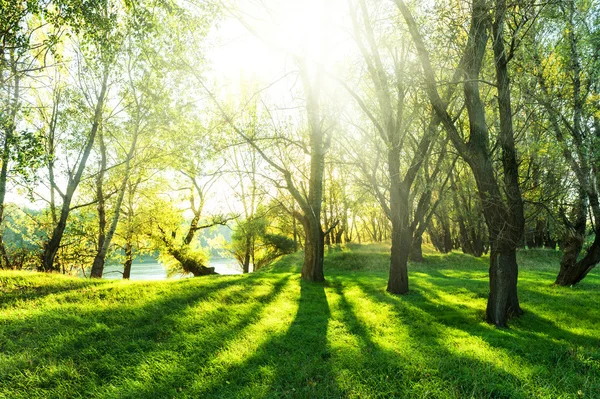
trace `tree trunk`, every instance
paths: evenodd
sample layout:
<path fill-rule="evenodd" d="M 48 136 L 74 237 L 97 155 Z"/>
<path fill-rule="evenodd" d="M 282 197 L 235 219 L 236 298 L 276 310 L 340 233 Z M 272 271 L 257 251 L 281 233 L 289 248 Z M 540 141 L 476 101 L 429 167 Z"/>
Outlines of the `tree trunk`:
<path fill-rule="evenodd" d="M 409 259 L 414 262 L 423 262 L 422 243 L 422 235 L 418 235 L 418 236 L 413 237 L 410 251 Z"/>
<path fill-rule="evenodd" d="M 121 213 L 121 209 L 128 183 L 131 170 L 131 163 L 137 146 L 138 130 L 136 125 L 134 132 L 131 145 L 126 156 L 125 169 L 122 182 L 119 188 L 117 199 L 114 208 L 114 212 L 107 232 L 105 229 L 106 224 L 105 215 L 105 203 L 102 188 L 102 181 L 100 180 L 97 186 L 99 188 L 98 195 L 100 200 L 99 204 L 100 232 L 99 247 L 93 263 L 91 277 L 98 278 L 102 277 L 106 257 L 119 222 Z M 102 153 L 103 171 L 106 167 L 106 151 L 102 134 L 100 136 L 100 142 Z M 104 179 L 104 172 L 99 174 L 99 179 Z"/>
<path fill-rule="evenodd" d="M 416 46 L 425 75 L 427 94 L 434 109 L 443 122 L 449 136 L 460 155 L 466 160 L 474 174 L 483 208 L 492 248 L 490 259 L 490 292 L 487 309 L 487 321 L 498 326 L 505 326 L 509 317 L 521 314 L 517 294 L 517 278 L 516 247 L 521 242 L 524 221 L 523 206 L 518 177 L 518 167 L 515 148 L 506 53 L 504 46 L 504 25 L 506 2 L 501 0 L 496 1 L 492 26 L 494 59 L 498 97 L 500 124 L 498 139 L 503 170 L 505 200 L 492 164 L 488 126 L 486 119 L 486 111 L 480 95 L 479 81 L 488 39 L 487 33 L 491 17 L 489 6 L 485 0 L 473 0 L 468 39 L 459 67 L 463 71 L 463 89 L 469 121 L 469 142 L 464 141 L 438 92 L 436 79 L 427 50 L 417 24 L 404 1 L 395 0 L 407 24 Z"/>
<path fill-rule="evenodd" d="M 564 214 L 563 216 L 569 232 L 563 249 L 564 253 L 561 260 L 560 269 L 555 284 L 563 286 L 569 286 L 579 283 L 600 261 L 600 230 L 597 225 L 598 221 L 595 216 L 598 212 L 600 206 L 597 195 L 593 192 L 586 192 L 581 189 L 579 200 L 574 211 L 574 224 L 570 223 Z M 578 261 L 578 257 L 581 252 L 585 238 L 587 216 L 588 198 L 596 224 L 595 239 L 584 257 Z"/>
<path fill-rule="evenodd" d="M 13 143 L 16 126 L 16 121 L 20 98 L 20 76 L 17 70 L 16 61 L 14 58 L 14 53 L 11 51 L 10 55 L 11 69 L 14 81 L 13 92 L 13 97 L 10 101 L 10 116 L 5 130 L 4 141 L 0 160 L 2 164 L 0 171 L 0 268 L 6 268 L 10 267 L 10 262 L 3 239 L 3 230 L 2 226 L 4 219 L 5 201 L 6 189 L 8 174 L 8 166 L 11 156 L 11 147 Z"/>
<path fill-rule="evenodd" d="M 90 275 L 91 278 L 102 278 L 105 260 L 102 251 L 106 238 L 106 217 L 105 200 L 103 188 L 104 177 L 107 165 L 106 150 L 102 129 L 100 127 L 98 137 L 100 152 L 100 165 L 98 174 L 96 180 L 96 194 L 98 217 L 99 230 L 98 231 L 97 250 L 94 259 Z"/>
<path fill-rule="evenodd" d="M 583 280 L 588 273 L 600 262 L 600 234 L 597 233 L 594 241 L 585 256 L 579 261 L 568 267 L 561 262 L 561 267 L 555 283 L 562 286 L 569 286 L 574 285 Z"/>
<path fill-rule="evenodd" d="M 559 272 L 555 284 L 568 286 L 573 284 L 573 280 L 578 274 L 576 264 L 583 247 L 585 239 L 587 216 L 588 201 L 586 191 L 580 188 L 579 193 L 579 197 L 572 211 L 573 222 L 572 224 L 562 210 L 560 213 L 564 222 L 566 230 L 563 246 L 563 255 L 561 259 Z"/>
<path fill-rule="evenodd" d="M 490 281 L 490 293 L 488 299 L 486 314 L 487 321 L 498 326 L 505 326 L 509 318 L 521 315 L 523 312 L 520 307 L 517 294 L 517 290 L 518 268 L 516 258 L 516 249 L 512 242 L 505 246 L 501 242 L 496 249 L 493 243 L 490 258 L 490 267 L 489 271 Z"/>
<path fill-rule="evenodd" d="M 54 260 L 59 249 L 66 226 L 67 219 L 71 209 L 70 208 L 73 196 L 79 184 L 89 156 L 93 146 L 100 123 L 105 98 L 107 90 L 109 73 L 107 68 L 104 72 L 103 80 L 101 90 L 97 100 L 92 126 L 88 137 L 79 163 L 73 176 L 69 179 L 64 197 L 59 220 L 45 246 L 42 256 L 42 261 L 41 270 L 47 272 L 56 270 L 54 266 Z"/>
<path fill-rule="evenodd" d="M 125 250 L 125 258 L 123 275 L 123 279 L 130 279 L 131 270 L 133 261 L 132 250 L 132 245 L 129 239 L 128 239 L 126 243 Z"/>
<path fill-rule="evenodd" d="M 388 280 L 387 291 L 393 294 L 405 294 L 409 292 L 407 265 L 411 244 L 411 234 L 407 229 L 403 229 L 398 219 L 394 222 L 392 222 L 392 240 L 390 266 L 389 278 Z"/>
<path fill-rule="evenodd" d="M 324 234 L 321 229 L 320 221 L 313 219 L 305 218 L 304 224 L 306 236 L 304 255 L 304 261 L 301 275 L 303 280 L 308 281 L 317 282 L 324 281 L 323 259 L 324 253 Z"/>
<path fill-rule="evenodd" d="M 244 257 L 242 267 L 244 275 L 245 274 L 249 273 L 249 269 L 251 252 L 251 238 L 248 233 L 246 239 L 246 245 Z"/>

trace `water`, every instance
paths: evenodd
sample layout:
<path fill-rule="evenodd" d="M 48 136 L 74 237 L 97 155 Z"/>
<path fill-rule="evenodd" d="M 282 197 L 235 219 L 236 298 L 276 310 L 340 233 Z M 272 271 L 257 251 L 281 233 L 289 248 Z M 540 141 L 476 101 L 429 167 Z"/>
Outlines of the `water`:
<path fill-rule="evenodd" d="M 130 278 L 132 280 L 163 280 L 167 279 L 167 275 L 166 271 L 162 265 L 155 261 L 133 263 Z M 241 269 L 236 260 L 231 258 L 213 258 L 209 263 L 209 267 L 215 267 L 215 271 L 220 274 L 241 274 Z M 104 270 L 103 277 L 106 279 L 122 279 L 123 265 L 107 265 Z M 178 275 L 170 277 L 174 279 L 191 277 L 191 275 Z"/>

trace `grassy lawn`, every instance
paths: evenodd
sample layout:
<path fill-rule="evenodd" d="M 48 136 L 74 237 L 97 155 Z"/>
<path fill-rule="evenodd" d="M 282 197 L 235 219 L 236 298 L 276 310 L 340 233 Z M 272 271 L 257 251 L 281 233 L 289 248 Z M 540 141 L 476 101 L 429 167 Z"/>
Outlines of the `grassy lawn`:
<path fill-rule="evenodd" d="M 380 397 L 433 398 L 600 398 L 600 274 L 596 269 L 579 285 L 570 289 L 551 286 L 558 268 L 558 253 L 540 250 L 520 253 L 519 295 L 526 315 L 510 322 L 510 329 L 497 329 L 483 322 L 487 291 L 487 258 L 477 259 L 457 253 L 446 255 L 426 253 L 426 262 L 409 266 L 411 293 L 400 298 L 386 293 L 388 248 L 382 245 L 350 246 L 329 252 L 325 262 L 326 284 L 305 284 L 299 280 L 300 253 L 284 258 L 268 270 L 245 276 L 216 276 L 165 282 L 94 281 L 30 273 L 0 272 L 0 398 L 217 398 L 221 397 L 358 398 Z"/>

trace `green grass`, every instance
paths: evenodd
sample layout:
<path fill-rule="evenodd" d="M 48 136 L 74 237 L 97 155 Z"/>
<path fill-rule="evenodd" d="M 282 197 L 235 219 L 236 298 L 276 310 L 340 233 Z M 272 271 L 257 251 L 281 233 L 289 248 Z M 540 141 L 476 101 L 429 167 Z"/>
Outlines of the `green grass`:
<path fill-rule="evenodd" d="M 600 274 L 595 269 L 579 286 L 564 288 L 552 286 L 559 258 L 554 251 L 531 251 L 519 253 L 520 273 L 519 292 L 525 315 L 510 322 L 510 329 L 497 329 L 483 322 L 487 291 L 487 261 L 456 253 L 441 255 L 426 250 L 424 263 L 410 265 L 411 293 L 400 298 L 385 293 L 389 248 L 384 245 L 349 245 L 326 253 L 326 284 L 309 284 L 299 281 L 300 253 L 283 258 L 268 270 L 245 276 L 215 276 L 176 281 L 150 282 L 94 281 L 32 273 L 0 272 L 0 398 L 211 398 L 228 397 L 339 398 L 399 397 L 414 398 L 600 398 Z"/>

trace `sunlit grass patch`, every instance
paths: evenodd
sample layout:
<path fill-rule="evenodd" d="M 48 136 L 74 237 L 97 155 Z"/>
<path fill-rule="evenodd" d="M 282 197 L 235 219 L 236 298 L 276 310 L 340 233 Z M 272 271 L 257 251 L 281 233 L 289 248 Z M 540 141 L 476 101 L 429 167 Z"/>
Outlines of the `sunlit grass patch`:
<path fill-rule="evenodd" d="M 525 315 L 510 322 L 510 329 L 496 329 L 483 320 L 488 289 L 487 258 L 477 259 L 456 253 L 426 257 L 425 263 L 409 265 L 410 293 L 399 297 L 385 292 L 388 262 L 386 244 L 365 246 L 349 245 L 327 251 L 325 263 L 327 282 L 315 284 L 301 282 L 298 273 L 302 260 L 302 253 L 283 258 L 271 268 L 248 276 L 215 276 L 177 281 L 149 282 L 92 281 L 40 274 L 0 272 L 0 397 L 13 398 L 170 398 L 175 397 L 322 398 L 515 398 L 600 397 L 600 279 L 595 269 L 581 285 L 571 288 L 552 286 L 554 274 L 558 267 L 556 254 L 522 251 L 519 290 Z"/>

